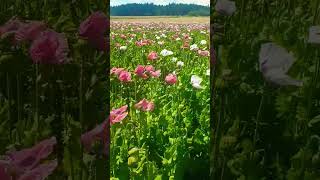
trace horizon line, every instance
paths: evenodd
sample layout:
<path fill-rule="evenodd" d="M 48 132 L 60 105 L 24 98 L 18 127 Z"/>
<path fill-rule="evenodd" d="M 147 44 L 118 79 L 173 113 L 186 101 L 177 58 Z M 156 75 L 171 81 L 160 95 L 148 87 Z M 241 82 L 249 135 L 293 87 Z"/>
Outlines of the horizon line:
<path fill-rule="evenodd" d="M 151 4 L 161 6 L 165 6 L 173 4 L 177 4 L 188 5 L 196 5 L 201 6 L 210 7 L 210 4 L 205 5 L 192 3 L 176 3 L 172 2 L 174 3 L 162 4 L 158 4 L 151 2 L 152 3 L 146 2 L 144 3 L 127 3 L 115 5 L 111 5 L 110 3 L 110 7 L 114 7 L 123 5 L 134 4 L 144 5 L 145 4 Z"/>

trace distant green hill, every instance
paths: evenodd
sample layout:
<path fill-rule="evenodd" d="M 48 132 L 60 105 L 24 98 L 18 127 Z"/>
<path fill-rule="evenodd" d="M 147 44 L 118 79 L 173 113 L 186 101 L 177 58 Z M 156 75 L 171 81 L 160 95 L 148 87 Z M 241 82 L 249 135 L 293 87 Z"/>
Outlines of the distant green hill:
<path fill-rule="evenodd" d="M 204 6 L 192 4 L 176 4 L 160 5 L 156 5 L 152 3 L 151 4 L 149 3 L 143 4 L 131 3 L 133 4 L 128 4 L 116 6 L 110 8 L 110 12 L 111 16 L 210 16 L 210 10 L 209 6 Z"/>

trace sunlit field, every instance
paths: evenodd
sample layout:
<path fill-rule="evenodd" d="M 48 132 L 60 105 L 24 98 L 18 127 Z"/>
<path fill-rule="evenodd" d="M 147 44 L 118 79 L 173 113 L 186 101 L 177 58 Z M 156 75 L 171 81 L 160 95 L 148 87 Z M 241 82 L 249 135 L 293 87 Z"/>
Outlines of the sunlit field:
<path fill-rule="evenodd" d="M 196 21 L 191 18 L 163 17 L 125 17 L 111 17 L 111 33 L 110 38 L 111 78 L 110 103 L 114 116 L 111 120 L 111 145 L 110 149 L 111 167 L 111 176 L 116 179 L 208 179 L 209 173 L 209 144 L 210 140 L 209 107 L 210 94 L 209 89 L 209 18 L 200 18 Z M 191 25 L 190 22 L 199 22 Z"/>
<path fill-rule="evenodd" d="M 153 23 L 151 22 L 160 23 L 170 23 L 185 24 L 194 23 L 209 24 L 210 18 L 211 17 L 195 17 L 175 16 L 111 16 L 110 19 L 114 22 L 129 22 L 148 23 Z"/>

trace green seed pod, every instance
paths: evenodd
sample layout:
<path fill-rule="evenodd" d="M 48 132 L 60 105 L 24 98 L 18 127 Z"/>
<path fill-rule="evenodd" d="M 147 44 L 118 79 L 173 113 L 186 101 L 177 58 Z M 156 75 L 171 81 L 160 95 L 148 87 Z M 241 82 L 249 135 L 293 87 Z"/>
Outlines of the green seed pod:
<path fill-rule="evenodd" d="M 137 162 L 138 162 L 137 158 L 133 157 L 129 157 L 128 160 L 128 166 L 135 167 L 133 166 L 137 166 Z"/>
<path fill-rule="evenodd" d="M 139 150 L 139 149 L 135 147 L 133 148 L 131 150 L 130 149 L 128 153 L 130 157 L 131 156 L 138 154 Z"/>

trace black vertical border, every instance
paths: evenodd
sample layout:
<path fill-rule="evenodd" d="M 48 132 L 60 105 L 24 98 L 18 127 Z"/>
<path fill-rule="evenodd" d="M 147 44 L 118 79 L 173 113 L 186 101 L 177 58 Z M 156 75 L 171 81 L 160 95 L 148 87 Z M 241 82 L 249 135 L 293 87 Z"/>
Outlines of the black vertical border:
<path fill-rule="evenodd" d="M 213 42 L 214 30 L 213 26 L 214 22 L 214 18 L 213 17 L 215 0 L 210 0 L 210 132 L 210 137 L 211 135 L 209 148 L 210 156 L 210 168 L 209 166 L 210 172 L 210 179 L 214 179 L 213 172 L 212 173 L 214 166 L 212 163 L 213 158 L 215 158 L 212 155 L 214 151 L 214 138 L 215 138 L 213 129 L 214 127 L 214 107 L 215 103 L 214 94 L 214 86 L 215 68 L 216 62 L 215 51 L 214 47 L 215 47 Z"/>
<path fill-rule="evenodd" d="M 107 127 L 108 134 L 107 139 L 108 137 L 107 142 L 109 144 L 107 150 L 107 161 L 108 165 L 107 174 L 107 179 L 110 179 L 110 142 L 111 144 L 110 137 L 110 124 L 109 120 L 110 108 L 110 70 L 110 28 L 111 24 L 110 15 L 110 0 L 106 0 L 107 6 L 107 17 L 109 22 L 109 26 L 107 30 L 107 46 L 106 65 L 106 78 L 107 76 L 106 85 L 107 92 L 106 107 L 106 117 L 108 118 L 107 123 L 108 129 Z"/>

